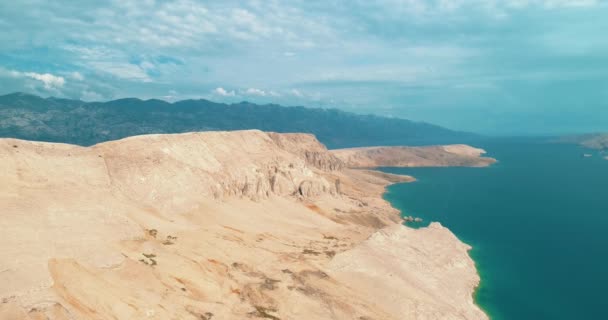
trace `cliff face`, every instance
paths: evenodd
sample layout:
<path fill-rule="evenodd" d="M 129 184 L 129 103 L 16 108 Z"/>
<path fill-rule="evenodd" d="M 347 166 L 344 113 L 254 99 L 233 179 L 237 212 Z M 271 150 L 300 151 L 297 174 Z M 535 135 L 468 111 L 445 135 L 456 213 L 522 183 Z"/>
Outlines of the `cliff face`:
<path fill-rule="evenodd" d="M 353 168 L 395 167 L 425 167 L 448 166 L 457 166 L 480 167 L 488 166 L 496 162 L 496 159 L 481 156 L 486 153 L 483 149 L 476 148 L 466 145 L 447 145 L 445 146 L 415 147 L 404 147 L 400 146 L 392 147 L 369 147 L 331 150 L 331 153 L 339 159 L 347 166 Z"/>
<path fill-rule="evenodd" d="M 0 138 L 0 228 L 3 232 L 0 254 L 0 319 L 242 319 L 253 318 L 288 319 L 401 319 L 405 318 L 485 319 L 485 315 L 473 304 L 471 294 L 479 279 L 465 247 L 446 228 L 438 233 L 431 228 L 414 231 L 399 225 L 398 213 L 380 198 L 385 186 L 409 178 L 362 170 L 350 170 L 311 135 L 267 133 L 248 131 L 139 136 L 88 147 Z M 376 288 L 382 288 L 395 299 L 379 302 Z M 398 283 L 379 274 L 388 272 L 398 277 Z M 408 290 L 398 288 L 406 282 Z"/>
<path fill-rule="evenodd" d="M 254 130 L 248 131 L 194 133 L 175 135 L 158 135 L 144 136 L 100 144 L 91 148 L 104 160 L 111 182 L 135 201 L 155 207 L 162 207 L 166 210 L 183 212 L 195 208 L 198 198 L 183 197 L 184 187 L 204 198 L 222 199 L 228 197 L 244 197 L 254 200 L 264 199 L 272 195 L 282 196 L 297 195 L 308 197 L 324 194 L 336 194 L 335 183 L 314 172 L 318 169 L 332 166 L 324 162 L 316 164 L 299 154 L 317 153 L 328 153 L 320 143 L 313 138 L 316 144 L 306 145 L 298 145 L 297 141 L 304 138 L 297 135 L 286 136 L 280 139 L 274 134 L 269 134 Z"/>
<path fill-rule="evenodd" d="M 269 133 L 269 135 L 277 145 L 281 148 L 304 158 L 307 164 L 319 169 L 327 171 L 332 171 L 344 169 L 344 164 L 341 159 L 338 158 L 327 150 L 327 148 L 322 144 L 311 134 L 293 134 L 287 133 L 283 134 L 277 133 Z"/>

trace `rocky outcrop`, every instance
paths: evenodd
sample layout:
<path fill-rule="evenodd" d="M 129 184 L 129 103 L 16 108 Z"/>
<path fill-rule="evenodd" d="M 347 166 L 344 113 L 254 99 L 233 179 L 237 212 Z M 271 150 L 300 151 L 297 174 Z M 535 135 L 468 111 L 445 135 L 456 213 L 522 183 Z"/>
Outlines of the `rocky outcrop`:
<path fill-rule="evenodd" d="M 293 134 L 269 133 L 269 135 L 277 144 L 281 148 L 293 153 L 301 156 L 305 159 L 306 163 L 316 168 L 327 171 L 332 171 L 344 169 L 344 163 L 332 153 L 328 152 L 327 148 L 322 144 L 311 134 Z"/>
<path fill-rule="evenodd" d="M 332 185 L 328 184 L 325 180 L 305 180 L 300 183 L 298 189 L 298 193 L 302 196 L 308 198 L 318 196 L 329 192 L 332 195 L 337 193 L 335 188 L 332 188 Z"/>
<path fill-rule="evenodd" d="M 0 231 L 0 319 L 51 320 L 106 319 L 420 319 L 488 319 L 472 302 L 472 293 L 478 281 L 472 260 L 467 255 L 468 248 L 444 228 L 410 229 L 403 226 L 396 210 L 380 197 L 388 183 L 408 181 L 412 178 L 365 170 L 347 169 L 310 135 L 282 135 L 253 131 L 138 136 L 88 147 L 0 138 Z"/>
<path fill-rule="evenodd" d="M 465 145 L 447 145 L 445 146 L 415 147 L 405 147 L 401 146 L 389 147 L 373 147 L 342 149 L 331 150 L 330 152 L 344 163 L 346 167 L 357 168 L 396 167 L 422 167 L 455 166 L 480 167 L 488 166 L 496 162 L 495 158 L 483 157 L 485 150 Z"/>
<path fill-rule="evenodd" d="M 265 199 L 272 195 L 279 196 L 288 196 L 298 194 L 304 197 L 317 196 L 323 194 L 336 195 L 334 181 L 330 181 L 318 173 L 324 170 L 338 169 L 339 166 L 311 159 L 335 159 L 313 136 L 293 134 L 284 135 L 270 134 L 255 130 L 250 131 L 193 133 L 174 135 L 150 135 L 99 144 L 90 148 L 102 158 L 112 184 L 119 188 L 134 200 L 162 210 L 175 211 L 187 211 L 196 207 L 197 199 L 186 198 L 182 196 L 182 188 L 175 188 L 174 184 L 163 183 L 167 177 L 203 197 L 218 199 L 234 197 L 243 197 L 255 200 Z M 317 158 L 309 158 L 305 155 L 315 153 Z"/>

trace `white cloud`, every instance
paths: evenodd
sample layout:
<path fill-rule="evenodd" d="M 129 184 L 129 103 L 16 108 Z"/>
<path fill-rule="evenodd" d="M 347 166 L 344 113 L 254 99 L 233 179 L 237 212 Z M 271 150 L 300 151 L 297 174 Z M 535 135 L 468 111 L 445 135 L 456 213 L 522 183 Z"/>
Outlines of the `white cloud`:
<path fill-rule="evenodd" d="M 244 95 L 264 97 L 278 97 L 283 96 L 279 92 L 272 90 L 265 90 L 254 88 L 250 88 L 246 89 L 238 89 L 238 95 Z M 227 90 L 221 87 L 219 87 L 213 90 L 214 94 L 227 97 L 237 96 L 237 92 L 234 90 Z"/>
<path fill-rule="evenodd" d="M 573 7 L 589 7 L 596 6 L 601 4 L 599 0 L 509 0 L 504 2 L 504 4 L 507 8 L 522 9 L 532 6 L 538 6 L 550 9 L 556 8 Z"/>
<path fill-rule="evenodd" d="M 163 100 L 164 99 L 168 101 L 175 101 L 177 98 L 178 92 L 175 90 L 169 90 L 168 94 L 163 96 Z"/>
<path fill-rule="evenodd" d="M 451 11 L 455 10 L 461 7 L 462 5 L 462 1 L 448 0 L 442 0 L 438 1 L 438 7 L 440 10 Z"/>
<path fill-rule="evenodd" d="M 152 70 L 156 68 L 156 66 L 152 63 L 148 61 L 143 61 L 139 66 L 144 70 Z"/>
<path fill-rule="evenodd" d="M 513 40 L 519 46 L 532 44 L 542 55 L 587 56 L 605 51 L 606 43 L 596 29 L 605 24 L 598 18 L 602 13 L 586 16 L 593 10 L 607 10 L 605 0 L 354 0 L 347 6 L 313 5 L 301 0 L 290 2 L 272 1 L 120 0 L 92 5 L 62 5 L 37 0 L 16 3 L 0 13 L 0 24 L 9 28 L 0 37 L 5 46 L 3 50 L 22 66 L 43 65 L 58 68 L 44 70 L 52 73 L 44 81 L 15 71 L 5 71 L 6 81 L 22 87 L 29 86 L 37 91 L 60 86 L 62 95 L 78 97 L 86 89 L 101 93 L 105 98 L 127 95 L 164 96 L 168 100 L 178 97 L 212 97 L 228 100 L 232 97 L 248 97 L 255 101 L 302 102 L 318 98 L 314 91 L 326 82 L 336 85 L 322 89 L 323 98 L 334 96 L 354 104 L 378 105 L 371 100 L 384 100 L 384 89 L 371 89 L 365 98 L 359 87 L 377 88 L 379 83 L 386 82 L 425 86 L 455 82 L 490 71 L 486 67 L 503 74 L 518 74 L 512 65 L 494 63 L 497 42 L 509 49 Z M 36 47 L 49 47 L 49 55 L 34 52 L 19 58 L 20 52 L 28 52 Z M 559 8 L 559 19 L 572 22 L 565 25 L 548 11 Z M 50 79 L 54 74 L 64 77 L 64 85 Z M 167 93 L 168 88 L 179 88 L 180 94 Z M 223 88 L 208 87 L 210 83 L 221 84 Z M 528 22 L 535 32 L 525 32 Z M 492 17 L 507 17 L 496 22 Z M 471 29 L 472 22 L 480 27 Z M 544 64 L 541 68 L 554 68 Z M 141 84 L 153 81 L 154 85 Z"/>
<path fill-rule="evenodd" d="M 256 88 L 248 88 L 247 90 L 243 91 L 240 93 L 252 96 L 257 96 L 268 97 L 266 96 L 273 97 L 279 97 L 282 95 L 278 92 L 273 90 L 264 90 Z"/>
<path fill-rule="evenodd" d="M 75 80 L 82 81 L 85 79 L 83 75 L 81 73 L 77 72 L 73 72 L 69 74 L 71 78 Z"/>
<path fill-rule="evenodd" d="M 96 73 L 105 73 L 121 79 L 143 82 L 153 82 L 148 73 L 150 71 L 156 71 L 157 67 L 152 63 L 146 60 L 141 61 L 137 64 L 129 62 L 129 55 L 116 49 L 112 49 L 105 46 L 95 46 L 89 47 L 72 45 L 68 45 L 61 48 L 77 55 L 77 63 L 80 67 L 92 70 Z M 84 78 L 81 73 L 75 72 L 71 74 L 72 78 L 79 80 L 80 77 Z"/>
<path fill-rule="evenodd" d="M 24 73 L 16 71 L 12 71 L 11 74 L 14 76 L 21 76 L 31 78 L 42 82 L 45 89 L 50 90 L 54 90 L 63 87 L 66 82 L 64 78 L 60 76 L 56 76 L 49 73 L 42 74 L 33 72 L 26 72 Z"/>
<path fill-rule="evenodd" d="M 530 5 L 531 0 L 509 0 L 505 3 L 507 7 L 517 9 L 521 9 L 525 8 Z"/>
<path fill-rule="evenodd" d="M 261 96 L 265 96 L 269 94 L 263 90 L 255 88 L 250 88 L 246 90 L 245 93 L 249 95 Z"/>
<path fill-rule="evenodd" d="M 66 83 L 65 78 L 48 73 L 24 72 L 19 71 L 15 70 L 11 70 L 0 67 L 0 76 L 23 79 L 32 79 L 38 81 L 43 84 L 44 89 L 52 91 L 55 91 L 63 87 Z M 33 80 L 29 83 L 25 83 L 21 85 L 35 91 L 36 84 Z"/>
<path fill-rule="evenodd" d="M 116 62 L 97 61 L 95 62 L 90 62 L 88 65 L 100 72 L 108 73 L 109 74 L 122 79 L 134 80 L 144 82 L 150 82 L 152 81 L 145 71 L 140 66 L 128 63 Z"/>
<path fill-rule="evenodd" d="M 214 93 L 221 96 L 235 96 L 235 92 L 232 90 L 233 91 L 228 91 L 225 89 L 221 87 L 219 87 L 213 90 Z"/>
<path fill-rule="evenodd" d="M 564 7 L 589 7 L 594 6 L 599 4 L 599 1 L 595 0 L 545 0 L 544 5 L 549 8 Z"/>
<path fill-rule="evenodd" d="M 105 46 L 84 46 L 70 45 L 62 46 L 62 49 L 73 53 L 77 55 L 80 59 L 91 61 L 101 61 L 114 60 L 120 58 L 122 58 L 122 54 L 118 50 L 111 49 Z"/>
<path fill-rule="evenodd" d="M 295 89 L 291 89 L 290 92 L 293 95 L 297 97 L 303 97 L 302 91 L 301 93 L 299 90 Z"/>
<path fill-rule="evenodd" d="M 15 71 L 6 69 L 1 66 L 0 67 L 0 76 L 4 77 L 8 77 L 15 78 L 20 76 L 20 73 L 19 73 Z"/>

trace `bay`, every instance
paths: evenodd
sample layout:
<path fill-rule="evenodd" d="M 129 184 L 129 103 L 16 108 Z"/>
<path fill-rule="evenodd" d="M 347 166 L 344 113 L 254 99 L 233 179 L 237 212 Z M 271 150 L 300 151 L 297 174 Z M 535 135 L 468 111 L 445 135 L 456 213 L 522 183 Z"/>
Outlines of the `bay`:
<path fill-rule="evenodd" d="M 514 138 L 510 139 L 492 139 L 476 144 L 498 160 L 498 164 L 485 168 L 380 168 L 386 172 L 412 175 L 418 180 L 413 183 L 397 184 L 389 187 L 385 197 L 406 216 L 421 217 L 424 221 L 411 227 L 423 227 L 431 221 L 436 221 L 447 227 L 462 240 L 473 247 L 470 253 L 481 276 L 481 283 L 475 295 L 477 303 L 495 320 L 512 319 L 606 319 L 606 291 L 608 285 L 608 162 L 601 155 L 574 145 L 550 143 L 546 139 Z M 593 157 L 584 157 L 583 153 L 592 153 Z"/>

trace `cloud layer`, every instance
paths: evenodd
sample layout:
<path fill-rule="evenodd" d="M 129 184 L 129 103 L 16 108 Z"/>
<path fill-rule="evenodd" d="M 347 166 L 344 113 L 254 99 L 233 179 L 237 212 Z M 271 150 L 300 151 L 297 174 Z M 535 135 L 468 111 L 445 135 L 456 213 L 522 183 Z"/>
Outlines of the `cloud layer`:
<path fill-rule="evenodd" d="M 203 98 L 231 102 L 246 100 L 343 108 L 353 111 L 405 117 L 435 122 L 460 129 L 494 132 L 524 132 L 608 130 L 608 120 L 586 120 L 580 114 L 602 113 L 608 119 L 605 88 L 608 60 L 608 43 L 600 30 L 608 28 L 608 7 L 599 0 L 356 0 L 345 2 L 269 1 L 153 1 L 122 0 L 105 3 L 31 0 L 17 3 L 0 3 L 0 42 L 0 86 L 4 92 L 21 91 L 89 100 L 100 100 L 131 96 L 168 99 Z"/>

